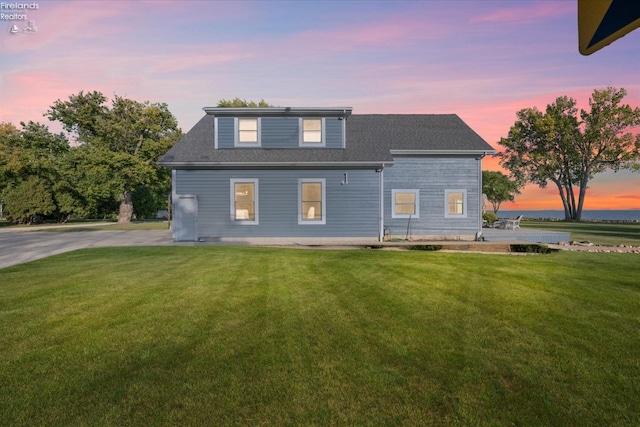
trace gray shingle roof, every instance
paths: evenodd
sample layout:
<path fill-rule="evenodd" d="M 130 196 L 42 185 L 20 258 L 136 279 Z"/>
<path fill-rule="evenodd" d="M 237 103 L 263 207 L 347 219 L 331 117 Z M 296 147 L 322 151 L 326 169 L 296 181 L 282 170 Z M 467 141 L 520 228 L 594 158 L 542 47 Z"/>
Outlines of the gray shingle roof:
<path fill-rule="evenodd" d="M 370 144 L 383 145 L 389 150 L 444 151 L 458 152 L 463 151 L 494 151 L 492 147 L 455 114 L 374 114 L 372 115 L 353 115 L 347 122 L 347 144 L 354 143 L 365 140 Z"/>
<path fill-rule="evenodd" d="M 206 115 L 158 161 L 162 166 L 177 167 L 205 167 L 209 166 L 224 167 L 236 167 L 258 165 L 289 166 L 306 165 L 328 165 L 336 163 L 343 163 L 355 165 L 372 165 L 393 162 L 392 152 L 472 153 L 490 153 L 495 150 L 455 114 L 441 115 L 425 114 L 405 115 L 389 114 L 385 115 L 353 115 L 346 120 L 346 149 L 329 149 L 325 148 L 313 149 L 214 149 L 214 116 Z"/>

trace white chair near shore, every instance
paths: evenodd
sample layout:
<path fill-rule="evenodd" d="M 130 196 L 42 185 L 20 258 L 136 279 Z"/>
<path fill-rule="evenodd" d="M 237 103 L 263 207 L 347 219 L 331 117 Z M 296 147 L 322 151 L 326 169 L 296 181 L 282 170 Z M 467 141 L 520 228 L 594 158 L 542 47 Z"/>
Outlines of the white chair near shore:
<path fill-rule="evenodd" d="M 523 215 L 519 215 L 516 219 L 499 219 L 494 222 L 493 227 L 495 228 L 515 230 L 520 228 L 520 222 L 523 217 Z"/>

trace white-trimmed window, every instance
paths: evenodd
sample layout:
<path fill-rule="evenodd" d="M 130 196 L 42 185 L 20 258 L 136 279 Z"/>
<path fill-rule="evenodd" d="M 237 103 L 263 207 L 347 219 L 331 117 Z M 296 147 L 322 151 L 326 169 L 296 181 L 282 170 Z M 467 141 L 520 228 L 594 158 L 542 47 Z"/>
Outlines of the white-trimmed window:
<path fill-rule="evenodd" d="M 449 190 L 445 190 L 445 217 L 450 218 L 463 218 L 467 216 L 467 194 L 466 190 L 462 189 L 451 189 Z"/>
<path fill-rule="evenodd" d="M 258 197 L 258 179 L 231 179 L 230 182 L 231 195 L 230 200 L 230 214 L 232 222 L 239 224 L 258 225 L 259 198 Z"/>
<path fill-rule="evenodd" d="M 325 120 L 322 118 L 300 118 L 300 146 L 325 146 Z"/>
<path fill-rule="evenodd" d="M 236 118 L 235 146 L 261 146 L 260 140 L 261 122 L 259 118 Z"/>
<path fill-rule="evenodd" d="M 419 218 L 419 190 L 415 189 L 392 189 L 392 218 Z"/>
<path fill-rule="evenodd" d="M 326 183 L 325 179 L 320 179 L 307 178 L 298 180 L 298 223 L 306 225 L 322 225 L 326 224 Z"/>

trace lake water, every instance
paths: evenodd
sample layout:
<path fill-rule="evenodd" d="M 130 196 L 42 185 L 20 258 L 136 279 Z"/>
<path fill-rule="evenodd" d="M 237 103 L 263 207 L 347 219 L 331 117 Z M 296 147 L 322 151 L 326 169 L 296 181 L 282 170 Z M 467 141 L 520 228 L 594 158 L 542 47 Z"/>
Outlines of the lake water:
<path fill-rule="evenodd" d="M 634 209 L 630 210 L 582 210 L 582 220 L 611 220 L 640 221 L 640 209 Z M 515 218 L 522 214 L 525 218 L 536 219 L 558 219 L 562 220 L 565 218 L 563 210 L 499 210 L 499 217 L 504 218 Z"/>

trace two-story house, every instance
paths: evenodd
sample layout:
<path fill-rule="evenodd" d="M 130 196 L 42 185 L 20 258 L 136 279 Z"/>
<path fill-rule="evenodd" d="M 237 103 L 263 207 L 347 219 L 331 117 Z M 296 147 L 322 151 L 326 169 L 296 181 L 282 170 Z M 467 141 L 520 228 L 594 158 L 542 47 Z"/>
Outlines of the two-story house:
<path fill-rule="evenodd" d="M 336 241 L 340 239 L 371 242 L 394 237 L 442 240 L 475 240 L 482 232 L 481 205 L 482 201 L 481 180 L 482 158 L 495 150 L 456 115 L 413 114 L 409 115 L 354 115 L 351 108 L 269 108 L 204 108 L 206 115 L 172 148 L 160 159 L 159 164 L 171 168 L 173 175 L 173 238 L 178 241 L 209 239 L 232 240 L 258 238 L 284 238 L 295 241 Z"/>

